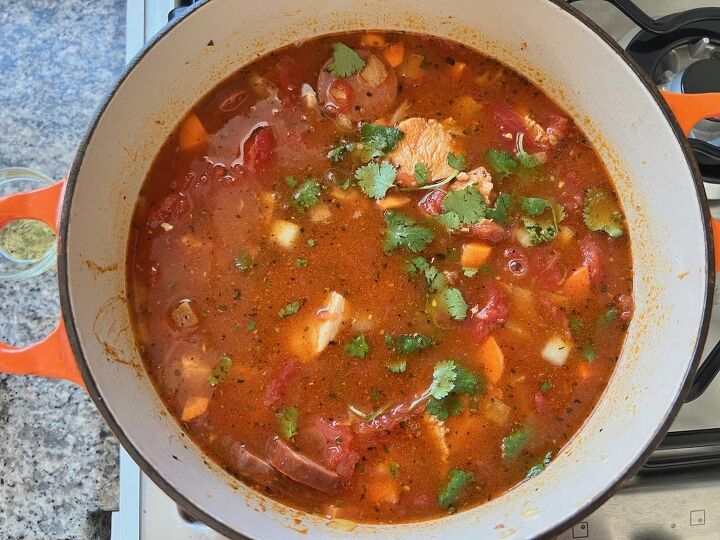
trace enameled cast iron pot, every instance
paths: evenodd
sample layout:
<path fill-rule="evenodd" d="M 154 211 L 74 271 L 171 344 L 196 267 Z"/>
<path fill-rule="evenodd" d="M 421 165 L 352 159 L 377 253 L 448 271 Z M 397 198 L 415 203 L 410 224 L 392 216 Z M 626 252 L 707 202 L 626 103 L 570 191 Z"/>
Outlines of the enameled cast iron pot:
<path fill-rule="evenodd" d="M 206 523 L 229 537 L 288 538 L 307 531 L 309 538 L 535 538 L 559 532 L 601 504 L 640 467 L 667 430 L 686 393 L 705 341 L 714 279 L 711 221 L 700 178 L 683 133 L 702 117 L 720 116 L 720 95 L 663 96 L 606 34 L 577 12 L 554 0 L 403 0 L 323 1 L 265 0 L 258 2 L 211 0 L 196 6 L 184 17 L 166 29 L 133 60 L 101 108 L 79 150 L 66 183 L 0 200 L 0 227 L 14 218 L 39 218 L 59 231 L 59 278 L 63 323 L 43 342 L 21 349 L 0 345 L 0 371 L 68 378 L 86 388 L 121 443 L 147 474 L 177 502 Z M 126 247 L 134 204 L 151 163 L 168 134 L 194 102 L 238 68 L 275 48 L 322 34 L 364 29 L 400 30 L 427 33 L 456 40 L 504 62 L 540 86 L 571 115 L 596 146 L 616 183 L 627 220 L 633 249 L 635 313 L 621 357 L 605 393 L 588 421 L 542 475 L 479 507 L 428 522 L 391 526 L 360 525 L 350 532 L 330 528 L 326 520 L 289 509 L 249 489 L 203 457 L 165 409 L 144 370 L 132 334 L 126 300 Z M 674 108 L 679 124 L 665 100 Z"/>

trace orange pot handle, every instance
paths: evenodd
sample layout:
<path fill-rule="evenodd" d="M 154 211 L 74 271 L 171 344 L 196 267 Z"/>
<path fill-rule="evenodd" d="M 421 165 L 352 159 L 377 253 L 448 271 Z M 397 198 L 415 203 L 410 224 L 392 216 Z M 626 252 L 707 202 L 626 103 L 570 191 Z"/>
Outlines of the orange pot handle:
<path fill-rule="evenodd" d="M 688 135 L 694 126 L 701 120 L 710 117 L 715 117 L 720 118 L 720 93 L 688 94 L 684 94 L 662 91 L 663 96 L 669 105 L 684 133 Z M 712 219 L 712 226 L 715 255 L 715 271 L 720 273 L 720 221 Z"/>
<path fill-rule="evenodd" d="M 66 334 L 64 322 L 61 318 L 57 327 L 45 338 L 37 343 L 22 347 L 13 347 L 0 342 L 0 372 L 21 375 L 33 375 L 66 379 L 84 387 L 82 377 L 76 363 Z M 0 199 L 0 228 L 17 219 L 34 219 L 46 223 L 57 234 L 65 181 L 61 181 L 45 188 L 12 195 Z"/>

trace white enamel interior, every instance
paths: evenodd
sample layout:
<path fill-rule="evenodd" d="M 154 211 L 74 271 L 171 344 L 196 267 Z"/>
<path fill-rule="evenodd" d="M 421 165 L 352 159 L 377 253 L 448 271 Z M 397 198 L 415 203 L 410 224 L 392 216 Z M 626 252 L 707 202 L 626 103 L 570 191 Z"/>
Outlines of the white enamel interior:
<path fill-rule="evenodd" d="M 676 137 L 651 94 L 609 45 L 568 12 L 545 0 L 368 0 L 360 2 L 269 0 L 258 2 L 213 0 L 195 11 L 150 48 L 122 82 L 98 121 L 76 173 L 66 244 L 69 297 L 82 352 L 109 415 L 145 462 L 189 501 L 219 523 L 254 538 L 288 538 L 307 528 L 312 539 L 370 535 L 379 538 L 529 538 L 542 534 L 589 505 L 637 461 L 668 415 L 688 374 L 702 322 L 706 292 L 706 254 L 704 222 L 690 170 Z M 293 512 L 261 497 L 206 462 L 163 407 L 142 368 L 130 332 L 125 301 L 125 252 L 133 205 L 148 168 L 167 134 L 193 102 L 233 71 L 267 51 L 313 35 L 364 28 L 397 29 L 431 33 L 461 41 L 503 61 L 537 82 L 574 116 L 600 150 L 615 179 L 628 219 L 634 254 L 636 314 L 620 361 L 604 397 L 582 430 L 542 475 L 475 509 L 430 522 L 399 526 L 359 526 L 351 533 L 335 531 L 320 519 Z M 105 269 L 100 273 L 88 260 Z"/>

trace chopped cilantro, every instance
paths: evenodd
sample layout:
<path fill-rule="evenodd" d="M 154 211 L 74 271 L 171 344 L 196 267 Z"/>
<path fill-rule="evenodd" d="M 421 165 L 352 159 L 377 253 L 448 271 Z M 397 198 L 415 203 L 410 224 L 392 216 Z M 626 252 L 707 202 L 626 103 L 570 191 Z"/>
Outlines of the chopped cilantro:
<path fill-rule="evenodd" d="M 349 342 L 345 347 L 345 352 L 349 355 L 353 357 L 360 358 L 365 358 L 370 350 L 370 346 L 366 339 L 364 335 L 358 335 Z"/>
<path fill-rule="evenodd" d="M 552 459 L 552 452 L 548 452 L 541 461 L 532 466 L 528 471 L 526 475 L 526 479 L 532 478 L 544 471 L 547 466 L 548 466 Z"/>
<path fill-rule="evenodd" d="M 414 220 L 396 211 L 391 210 L 385 213 L 385 220 L 387 225 L 386 238 L 383 250 L 387 253 L 399 247 L 405 247 L 414 252 L 423 251 L 434 238 L 434 234 L 432 230 L 416 224 Z"/>
<path fill-rule="evenodd" d="M 547 393 L 551 390 L 553 386 L 551 382 L 547 380 L 544 380 L 540 385 L 540 389 L 543 393 Z"/>
<path fill-rule="evenodd" d="M 487 262 L 478 267 L 478 270 L 487 276 L 492 276 L 490 277 L 497 275 L 497 272 L 495 268 L 492 263 L 488 262 Z"/>
<path fill-rule="evenodd" d="M 380 399 L 382 395 L 381 391 L 375 387 L 371 387 L 370 394 L 371 400 L 375 403 L 377 403 Z"/>
<path fill-rule="evenodd" d="M 252 331 L 256 330 L 257 326 L 256 322 L 252 320 L 251 320 L 247 323 L 246 327 L 248 331 Z"/>
<path fill-rule="evenodd" d="M 235 267 L 239 270 L 243 272 L 248 271 L 253 267 L 253 262 L 249 255 L 243 254 L 244 255 L 239 255 L 235 257 Z"/>
<path fill-rule="evenodd" d="M 298 184 L 297 180 L 295 180 L 293 176 L 287 176 L 284 178 L 287 185 L 292 188 L 295 188 Z"/>
<path fill-rule="evenodd" d="M 399 473 L 400 467 L 400 465 L 396 462 L 393 462 L 389 463 L 388 468 L 389 472 L 392 477 L 397 477 Z"/>
<path fill-rule="evenodd" d="M 473 478 L 473 474 L 470 472 L 466 472 L 456 468 L 452 468 L 449 473 L 449 477 L 447 482 L 439 494 L 438 501 L 443 508 L 450 508 L 456 503 L 462 491 Z"/>
<path fill-rule="evenodd" d="M 344 140 L 340 140 L 334 144 L 328 152 L 327 157 L 333 162 L 338 162 L 348 153 L 354 151 L 357 145 L 356 143 L 350 142 Z"/>
<path fill-rule="evenodd" d="M 340 78 L 349 77 L 358 73 L 365 67 L 365 61 L 352 49 L 341 43 L 335 43 L 332 45 L 333 51 L 333 61 L 327 66 L 327 70 L 335 76 Z"/>
<path fill-rule="evenodd" d="M 293 203 L 298 209 L 305 210 L 318 202 L 321 192 L 321 185 L 318 181 L 311 179 L 304 181 L 300 186 L 293 194 Z"/>
<path fill-rule="evenodd" d="M 447 157 L 447 162 L 449 166 L 458 171 L 466 171 L 468 167 L 466 157 L 462 154 L 453 154 L 452 152 L 448 152 Z"/>
<path fill-rule="evenodd" d="M 297 258 L 294 263 L 296 267 L 300 267 L 307 266 L 308 264 L 308 260 L 304 258 Z"/>
<path fill-rule="evenodd" d="M 523 151 L 522 152 L 518 152 L 516 156 L 518 161 L 523 167 L 530 168 L 534 168 L 540 165 L 540 161 L 532 155 L 531 155 Z"/>
<path fill-rule="evenodd" d="M 512 201 L 512 197 L 510 194 L 500 193 L 496 199 L 494 208 L 486 208 L 485 217 L 499 224 L 504 225 L 508 219 L 508 214 Z"/>
<path fill-rule="evenodd" d="M 532 245 L 537 245 L 554 239 L 557 235 L 558 230 L 553 224 L 546 225 L 527 219 L 523 219 L 523 224 L 525 229 L 529 235 L 530 239 Z"/>
<path fill-rule="evenodd" d="M 386 162 L 379 163 L 370 163 L 358 168 L 355 172 L 355 177 L 361 190 L 369 197 L 380 199 L 385 196 L 389 188 L 393 186 L 397 175 L 395 167 Z"/>
<path fill-rule="evenodd" d="M 607 326 L 611 322 L 617 317 L 617 311 L 614 307 L 610 307 L 604 314 L 602 314 L 598 322 L 599 326 Z"/>
<path fill-rule="evenodd" d="M 546 208 L 550 207 L 550 203 L 547 199 L 527 197 L 529 198 L 523 198 L 521 202 L 522 209 L 531 216 L 537 216 L 543 214 Z"/>
<path fill-rule="evenodd" d="M 296 406 L 288 406 L 280 409 L 275 415 L 277 421 L 279 425 L 281 435 L 286 439 L 290 439 L 297 434 L 299 410 Z"/>
<path fill-rule="evenodd" d="M 581 331 L 582 325 L 581 321 L 579 316 L 575 314 L 571 314 L 569 318 L 569 329 L 573 334 L 577 334 Z"/>
<path fill-rule="evenodd" d="M 232 360 L 227 354 L 221 354 L 218 363 L 210 372 L 208 377 L 209 386 L 214 387 L 226 380 L 232 366 Z"/>
<path fill-rule="evenodd" d="M 613 195 L 595 187 L 591 187 L 586 191 L 583 213 L 583 219 L 587 227 L 593 231 L 604 231 L 611 237 L 615 238 L 623 235 L 623 215 L 615 198 Z"/>
<path fill-rule="evenodd" d="M 385 333 L 384 336 L 384 340 L 385 344 L 389 346 L 393 346 L 394 342 L 394 339 L 390 333 Z"/>
<path fill-rule="evenodd" d="M 489 150 L 486 154 L 486 158 L 491 168 L 497 173 L 501 174 L 503 177 L 513 173 L 518 168 L 518 163 L 511 155 L 511 154 L 505 151 L 493 150 Z"/>
<path fill-rule="evenodd" d="M 413 274 L 419 272 L 424 272 L 430 267 L 428 261 L 423 257 L 419 256 L 414 258 L 407 261 L 405 267 L 407 272 Z"/>
<path fill-rule="evenodd" d="M 453 395 L 449 395 L 442 399 L 437 399 L 431 396 L 425 407 L 425 412 L 441 421 L 446 421 L 449 417 L 458 415 L 464 410 L 461 402 L 457 396 Z"/>
<path fill-rule="evenodd" d="M 365 149 L 369 151 L 366 158 L 370 159 L 381 157 L 395 149 L 398 142 L 404 137 L 404 133 L 396 127 L 390 127 L 377 124 L 365 123 L 361 125 L 361 141 Z"/>
<path fill-rule="evenodd" d="M 468 186 L 467 188 L 455 191 L 450 190 L 443 200 L 442 204 L 445 214 L 452 213 L 456 215 L 461 223 L 465 225 L 471 225 L 478 222 L 485 217 L 486 211 L 485 201 L 483 195 L 473 186 Z"/>
<path fill-rule="evenodd" d="M 443 295 L 448 312 L 453 319 L 458 320 L 462 320 L 466 318 L 467 314 L 468 306 L 464 299 L 460 290 L 456 288 L 449 288 L 444 291 Z"/>
<path fill-rule="evenodd" d="M 589 362 L 593 362 L 596 358 L 596 354 L 592 346 L 588 345 L 584 347 L 583 346 L 582 352 L 583 358 Z"/>
<path fill-rule="evenodd" d="M 452 212 L 447 212 L 437 216 L 437 219 L 450 230 L 455 230 L 460 228 L 462 224 L 460 218 L 456 213 Z"/>
<path fill-rule="evenodd" d="M 297 314 L 300 309 L 302 304 L 301 301 L 294 301 L 289 303 L 285 306 L 278 312 L 278 316 L 282 319 L 286 318 L 293 315 Z"/>
<path fill-rule="evenodd" d="M 409 354 L 427 349 L 432 345 L 432 341 L 427 337 L 418 333 L 413 334 L 403 334 L 398 336 L 395 340 L 395 349 L 398 354 L 405 356 Z"/>
<path fill-rule="evenodd" d="M 503 438 L 501 449 L 503 457 L 506 460 L 511 459 L 519 455 L 528 440 L 532 434 L 531 428 L 522 427 L 517 429 L 509 435 Z"/>
<path fill-rule="evenodd" d="M 475 374 L 471 371 L 459 364 L 456 364 L 456 372 L 457 376 L 454 383 L 454 392 L 458 394 L 466 394 L 468 395 L 477 393 L 480 388 L 480 382 Z"/>
<path fill-rule="evenodd" d="M 455 379 L 457 378 L 456 365 L 453 360 L 447 360 L 436 363 L 433 373 L 433 380 L 429 389 L 429 395 L 438 400 L 442 399 L 448 395 L 454 388 Z"/>
<path fill-rule="evenodd" d="M 422 162 L 415 163 L 414 172 L 414 177 L 416 182 L 419 187 L 426 184 L 428 179 L 429 171 L 428 167 Z"/>
<path fill-rule="evenodd" d="M 407 360 L 400 360 L 389 364 L 387 367 L 390 372 L 395 373 L 404 373 L 407 368 Z"/>
<path fill-rule="evenodd" d="M 315 240 L 313 239 L 308 239 L 306 243 L 308 247 L 314 247 L 316 244 Z"/>
<path fill-rule="evenodd" d="M 434 266 L 430 266 L 428 262 L 422 257 L 417 257 L 406 262 L 406 271 L 412 274 L 419 273 L 423 273 L 426 279 L 430 292 L 434 292 L 441 288 L 445 285 L 445 279 L 443 274 L 437 270 Z"/>

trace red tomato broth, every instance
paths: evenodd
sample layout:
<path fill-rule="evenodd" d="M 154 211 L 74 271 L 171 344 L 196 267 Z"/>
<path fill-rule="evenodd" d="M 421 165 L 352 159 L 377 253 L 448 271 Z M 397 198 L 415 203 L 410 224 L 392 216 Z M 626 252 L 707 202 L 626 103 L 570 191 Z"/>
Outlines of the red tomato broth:
<path fill-rule="evenodd" d="M 419 35 L 383 34 L 387 43 L 403 41 L 406 53 L 424 56 L 418 79 L 403 77 L 403 64 L 397 67 L 399 95 L 382 119 L 386 123 L 403 100 L 410 103 L 409 117 L 456 119 L 461 147 L 471 169 L 485 165 L 493 176 L 492 199 L 499 194 L 559 200 L 567 213 L 561 225 L 574 234 L 535 246 L 522 247 L 513 231 L 521 226 L 517 201 L 511 209 L 506 236 L 493 244 L 489 258 L 472 277 L 463 274 L 459 261 L 462 245 L 475 240 L 468 234 L 453 234 L 417 206 L 429 191 L 403 191 L 412 201 L 398 210 L 436 233 L 434 240 L 419 254 L 402 247 L 384 254 L 386 227 L 383 211 L 355 186 L 345 191 L 336 185 L 350 178 L 359 163 L 348 158 L 333 164 L 326 155 L 338 138 L 359 139 L 356 128 L 338 125 L 332 113 L 306 109 L 300 93 L 303 82 L 316 88 L 319 73 L 337 41 L 360 51 L 360 33 L 321 37 L 271 53 L 238 71 L 201 100 L 192 111 L 209 135 L 209 142 L 182 149 L 177 130 L 170 135 L 149 172 L 136 207 L 129 245 L 128 287 L 136 340 L 160 396 L 193 440 L 220 465 L 270 497 L 309 512 L 363 522 L 394 523 L 430 519 L 493 499 L 524 479 L 530 468 L 564 446 L 588 417 L 606 385 L 621 350 L 629 317 L 617 307 L 633 294 L 629 237 L 589 231 L 582 218 L 585 189 L 596 186 L 613 193 L 612 181 L 593 148 L 571 119 L 536 87 L 507 67 L 455 43 Z M 356 433 L 360 417 L 348 411 L 350 405 L 365 413 L 412 401 L 429 387 L 437 363 L 450 359 L 476 374 L 481 389 L 473 395 L 456 396 L 464 411 L 444 421 L 444 447 L 422 405 L 394 428 L 369 437 Z M 286 443 L 321 466 L 351 475 L 329 494 L 276 474 L 269 486 L 238 469 L 237 445 L 264 460 L 267 442 L 281 433 L 276 414 L 290 405 L 298 408 L 297 433 Z M 498 120 L 498 111 L 533 114 L 533 118 L 568 119 L 558 144 L 532 150 L 546 152 L 546 162 L 529 171 L 503 177 L 489 167 L 486 151 L 515 148 L 498 124 L 520 127 L 521 117 Z M 469 306 L 482 310 L 494 290 L 508 314 L 478 333 L 472 310 L 462 322 L 438 316 L 439 327 L 427 313 L 428 286 L 422 274 L 408 274 L 407 261 L 421 255 L 449 278 Z M 297 343 L 333 290 L 344 296 L 351 318 L 315 358 L 298 358 Z M 600 255 L 602 280 L 583 301 L 570 301 L 559 294 L 566 277 L 586 263 L 580 242 L 591 243 Z M 489 381 L 479 353 L 478 335 L 494 337 L 504 355 L 502 374 L 496 385 Z M 309 176 L 324 184 L 317 204 L 302 212 L 292 204 L 294 188 L 283 179 L 290 174 L 300 184 Z M 402 357 L 385 343 L 385 335 L 422 333 L 434 342 L 428 349 Z M 439 498 L 452 467 L 473 474 L 449 509 L 439 505 Z M 558 335 L 575 344 L 563 366 L 553 365 L 540 354 L 548 339 Z M 279 246 L 270 237 L 270 226 L 280 218 L 301 227 L 292 249 Z M 503 458 L 503 438 L 524 427 L 532 433 L 515 457 Z M 371 349 L 364 359 L 347 355 L 345 345 L 362 333 Z M 179 325 L 171 313 L 186 299 L 198 324 Z M 222 355 L 231 358 L 231 366 L 215 387 L 209 383 Z M 281 318 L 279 312 L 294 300 L 302 302 L 297 314 Z M 181 420 L 189 399 L 196 399 L 197 417 Z M 510 258 L 525 260 L 522 276 L 508 268 Z M 406 372 L 394 374 L 385 366 L 405 358 Z M 279 102 L 268 101 L 267 81 L 279 88 Z M 448 76 L 448 69 L 460 61 L 467 65 L 460 76 Z M 327 220 L 311 220 L 319 204 L 330 212 Z"/>

